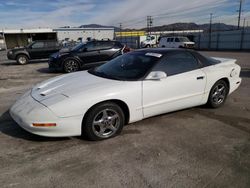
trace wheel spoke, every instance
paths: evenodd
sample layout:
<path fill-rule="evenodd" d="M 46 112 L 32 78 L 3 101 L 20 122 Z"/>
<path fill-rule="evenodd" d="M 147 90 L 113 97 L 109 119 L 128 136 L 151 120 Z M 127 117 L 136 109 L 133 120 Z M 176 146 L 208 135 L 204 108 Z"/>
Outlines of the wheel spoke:
<path fill-rule="evenodd" d="M 108 115 L 107 110 L 103 110 L 102 112 L 102 114 L 103 112 L 102 119 L 107 119 L 108 117 Z"/>
<path fill-rule="evenodd" d="M 117 128 L 113 125 L 111 124 L 108 128 L 113 132 L 117 130 Z"/>
<path fill-rule="evenodd" d="M 110 120 L 113 121 L 117 119 L 118 118 L 119 118 L 118 114 L 114 114 L 114 115 L 109 117 Z"/>

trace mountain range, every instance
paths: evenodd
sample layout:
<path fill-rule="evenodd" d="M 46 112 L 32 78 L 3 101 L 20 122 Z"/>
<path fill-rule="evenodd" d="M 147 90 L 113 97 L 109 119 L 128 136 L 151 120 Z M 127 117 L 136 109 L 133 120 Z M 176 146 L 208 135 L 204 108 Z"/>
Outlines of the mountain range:
<path fill-rule="evenodd" d="M 192 23 L 175 23 L 166 25 L 158 26 L 151 27 L 151 31 L 164 31 L 181 30 L 201 30 L 208 31 L 210 27 L 210 24 L 198 24 L 194 23 L 190 22 Z M 237 26 L 224 24 L 225 23 L 213 23 L 212 26 L 212 30 L 215 31 L 219 31 L 217 30 L 223 31 L 232 30 L 236 30 L 237 28 Z M 90 24 L 86 25 L 82 25 L 78 27 L 81 28 L 114 28 L 116 32 L 117 31 L 120 31 L 120 28 L 112 26 L 107 26 L 96 24 Z M 143 30 L 147 31 L 147 28 L 135 29 L 129 28 L 125 28 L 121 30 L 124 31 Z"/>

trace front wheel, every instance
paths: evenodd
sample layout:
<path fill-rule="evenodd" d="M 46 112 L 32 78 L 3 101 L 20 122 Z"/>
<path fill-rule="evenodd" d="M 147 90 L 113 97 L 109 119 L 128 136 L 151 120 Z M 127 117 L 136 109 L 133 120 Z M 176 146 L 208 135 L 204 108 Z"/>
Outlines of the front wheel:
<path fill-rule="evenodd" d="M 217 108 L 221 106 L 225 103 L 229 90 L 229 88 L 227 84 L 224 80 L 220 80 L 215 83 L 210 92 L 207 104 L 211 107 L 213 108 Z"/>
<path fill-rule="evenodd" d="M 22 65 L 24 65 L 28 63 L 28 57 L 25 55 L 21 55 L 23 54 L 19 55 L 18 55 L 16 59 L 17 63 L 18 63 Z"/>
<path fill-rule="evenodd" d="M 121 132 L 125 122 L 125 119 L 124 114 L 122 110 L 119 106 L 114 103 L 103 103 L 96 106 L 88 112 L 82 126 L 82 134 L 86 136 L 89 140 L 100 140 L 107 139 L 113 137 L 117 135 Z"/>
<path fill-rule="evenodd" d="M 80 68 L 79 64 L 76 60 L 70 59 L 68 61 L 67 59 L 64 63 L 63 68 L 64 72 L 69 73 L 78 71 Z"/>

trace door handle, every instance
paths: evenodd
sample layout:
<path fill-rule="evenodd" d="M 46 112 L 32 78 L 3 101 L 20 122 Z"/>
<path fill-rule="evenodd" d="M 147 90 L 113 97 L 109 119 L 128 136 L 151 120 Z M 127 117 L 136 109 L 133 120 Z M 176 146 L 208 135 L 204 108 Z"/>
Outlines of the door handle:
<path fill-rule="evenodd" d="M 197 81 L 198 80 L 204 79 L 204 76 L 201 76 L 197 77 Z"/>

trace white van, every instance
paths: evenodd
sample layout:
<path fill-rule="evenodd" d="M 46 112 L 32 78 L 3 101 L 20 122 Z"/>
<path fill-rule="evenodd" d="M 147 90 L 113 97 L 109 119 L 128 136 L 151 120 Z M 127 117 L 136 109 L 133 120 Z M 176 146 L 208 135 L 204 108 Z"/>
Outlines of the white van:
<path fill-rule="evenodd" d="M 190 41 L 187 37 L 170 37 L 164 36 L 166 37 L 161 37 L 159 43 L 159 47 L 166 48 L 164 47 L 169 48 L 193 48 L 195 47 L 195 43 Z"/>

